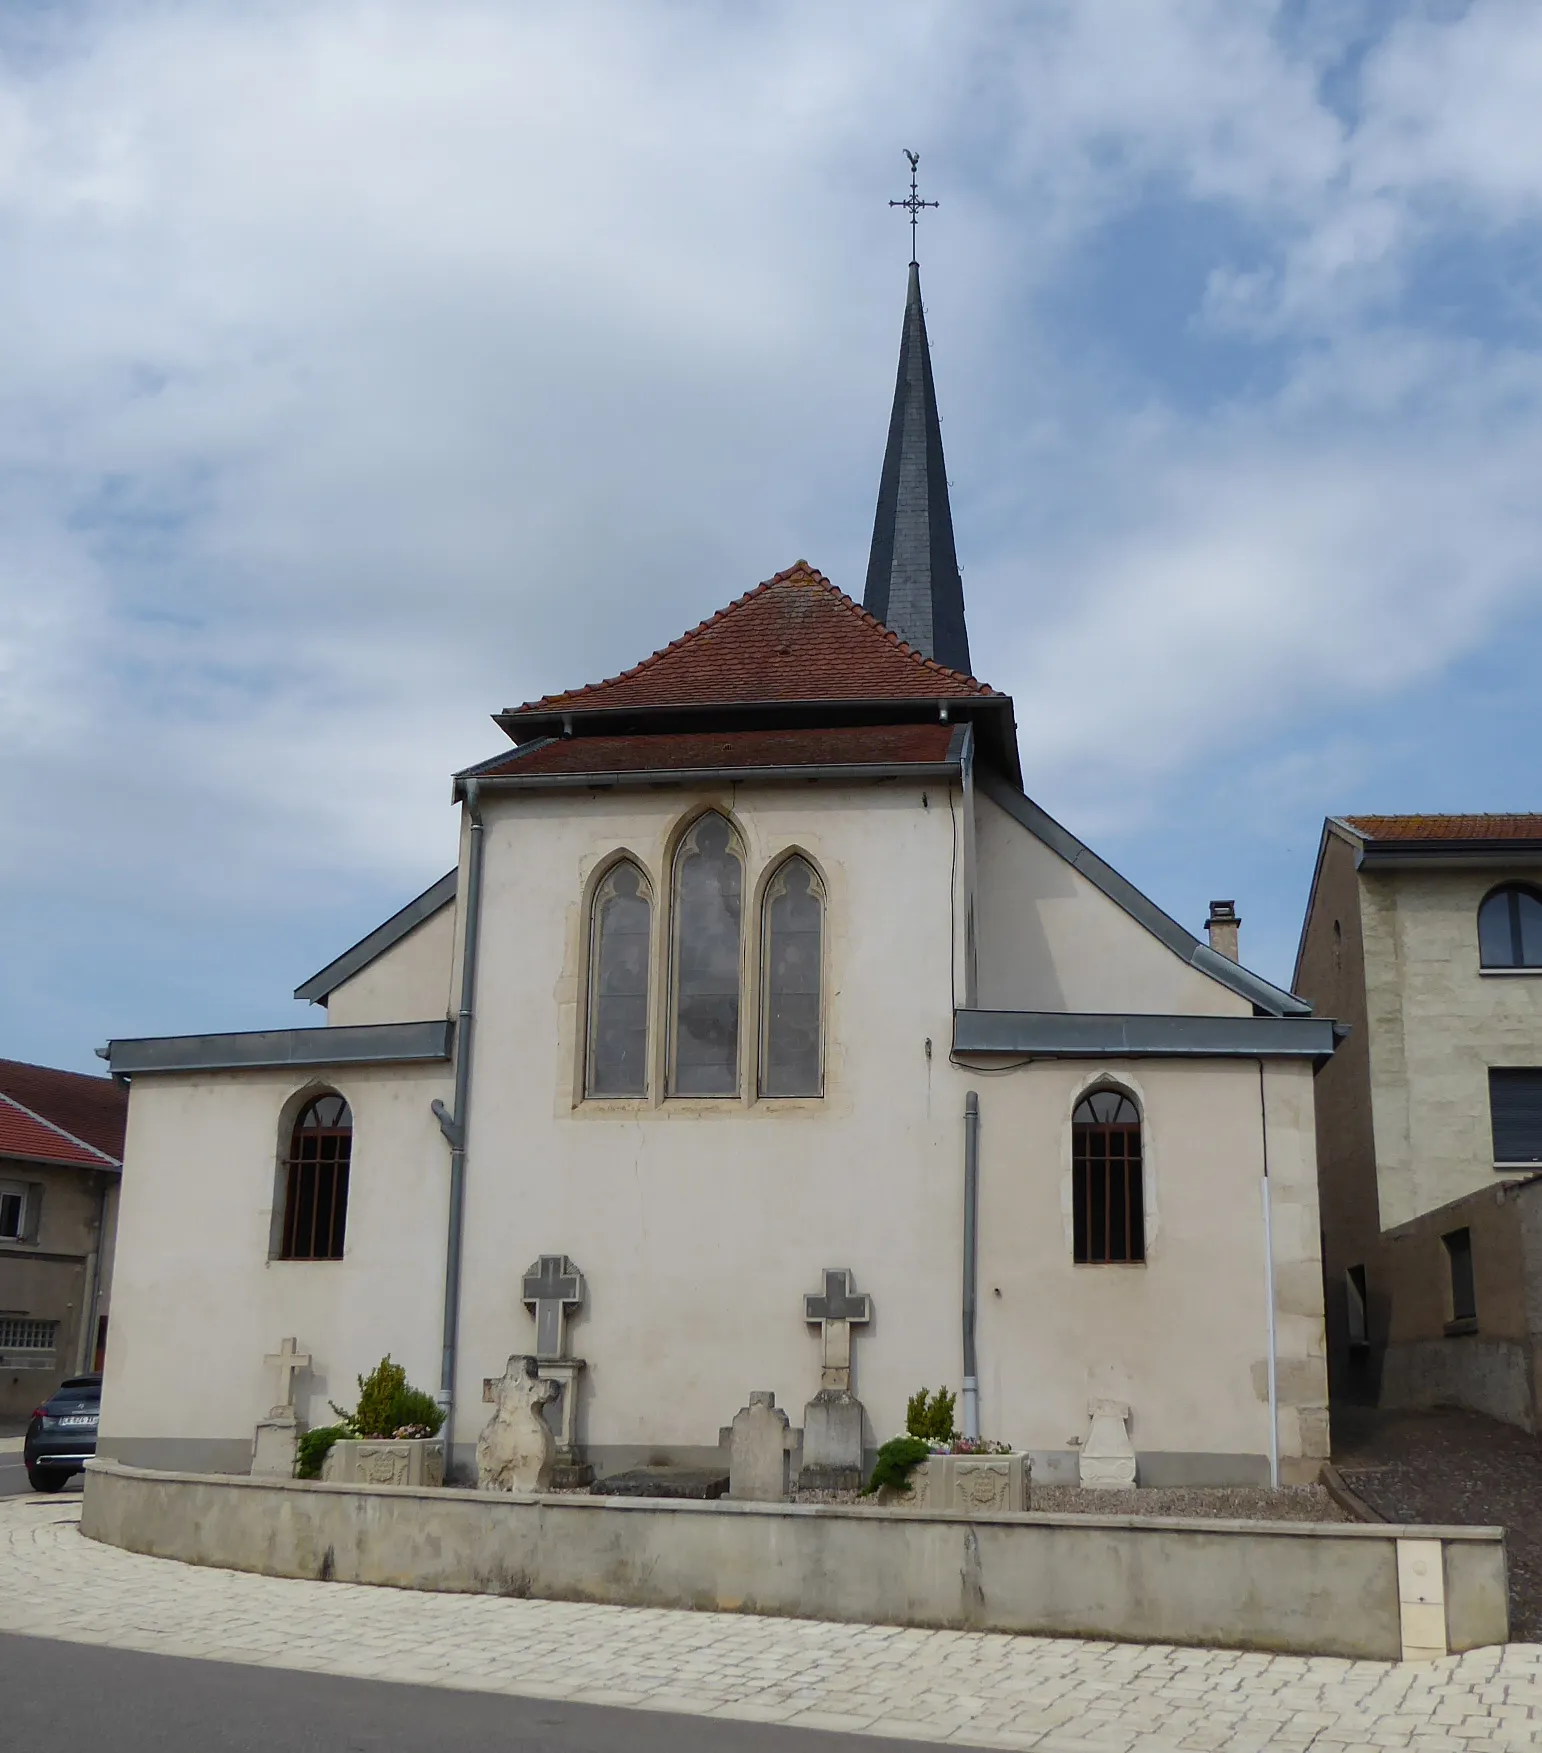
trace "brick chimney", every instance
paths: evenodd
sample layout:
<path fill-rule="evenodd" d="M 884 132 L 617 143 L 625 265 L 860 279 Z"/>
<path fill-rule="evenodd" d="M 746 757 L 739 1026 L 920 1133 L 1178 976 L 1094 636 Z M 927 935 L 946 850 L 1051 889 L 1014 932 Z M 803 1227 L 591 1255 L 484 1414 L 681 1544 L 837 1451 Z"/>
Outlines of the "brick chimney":
<path fill-rule="evenodd" d="M 1212 900 L 1206 926 L 1210 947 L 1233 961 L 1239 961 L 1239 936 L 1240 920 L 1237 915 L 1235 901 L 1229 900 Z"/>

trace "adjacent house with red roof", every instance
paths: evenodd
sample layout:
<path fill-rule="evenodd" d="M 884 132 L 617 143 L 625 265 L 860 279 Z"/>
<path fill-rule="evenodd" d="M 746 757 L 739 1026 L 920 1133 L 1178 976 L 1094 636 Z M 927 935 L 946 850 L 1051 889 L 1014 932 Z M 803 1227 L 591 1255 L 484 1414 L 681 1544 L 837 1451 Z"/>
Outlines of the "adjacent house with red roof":
<path fill-rule="evenodd" d="M 1393 1406 L 1464 1405 L 1533 1430 L 1542 1429 L 1542 815 L 1355 815 L 1327 820 L 1303 928 L 1294 985 L 1300 996 L 1349 1025 L 1348 1037 L 1319 1080 L 1317 1114 L 1330 1356 L 1336 1393 Z"/>
<path fill-rule="evenodd" d="M 105 1345 L 117 1200 L 129 1092 L 112 1080 L 0 1059 L 0 1420 L 24 1418 L 68 1375 L 99 1367 Z"/>
<path fill-rule="evenodd" d="M 803 561 L 774 575 L 622 674 L 496 713 L 505 746 L 452 780 L 461 826 L 457 867 L 295 990 L 327 1011 L 324 1028 L 112 1041 L 111 1068 L 132 1083 L 125 1205 L 99 1449 L 133 1462 L 245 1470 L 276 1393 L 266 1360 L 297 1341 L 296 1415 L 319 1423 L 386 1350 L 447 1407 L 455 1471 L 472 1468 L 486 1380 L 521 1352 L 562 1385 L 562 1457 L 572 1479 L 660 1460 L 719 1465 L 719 1433 L 754 1389 L 771 1388 L 792 1411 L 805 1483 L 852 1485 L 922 1382 L 954 1385 L 963 1429 L 1031 1450 L 1039 1478 L 1076 1481 L 1093 1404 L 1112 1445 L 1097 1469 L 1162 1485 L 1313 1477 L 1327 1446 L 1313 1105 L 1313 1072 L 1334 1052 L 1333 1024 L 1239 964 L 1229 904 L 1206 943 L 1170 917 L 1024 794 L 1012 700 L 973 675 L 917 271 L 913 267 L 866 584 L 860 603 Z"/>

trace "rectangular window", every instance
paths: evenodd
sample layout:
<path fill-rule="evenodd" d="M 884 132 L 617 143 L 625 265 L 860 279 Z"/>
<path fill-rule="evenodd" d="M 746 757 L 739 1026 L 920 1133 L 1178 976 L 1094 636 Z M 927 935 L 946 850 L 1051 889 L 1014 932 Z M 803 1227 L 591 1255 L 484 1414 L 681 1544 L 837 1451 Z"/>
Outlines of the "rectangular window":
<path fill-rule="evenodd" d="M 20 1316 L 0 1316 L 0 1354 L 17 1360 L 17 1354 L 50 1355 L 54 1352 L 59 1322 L 55 1320 L 34 1319 Z M 29 1356 L 20 1361 L 32 1361 Z"/>
<path fill-rule="evenodd" d="M 19 1240 L 23 1237 L 26 1199 L 24 1187 L 14 1183 L 0 1182 L 0 1240 Z"/>
<path fill-rule="evenodd" d="M 1475 1322 L 1476 1316 L 1475 1285 L 1470 1230 L 1463 1228 L 1444 1235 L 1442 1241 L 1447 1254 L 1450 1278 L 1452 1323 Z"/>
<path fill-rule="evenodd" d="M 1366 1268 L 1362 1265 L 1348 1267 L 1346 1275 L 1347 1330 L 1349 1344 L 1353 1347 L 1362 1347 L 1368 1345 L 1367 1296 Z"/>
<path fill-rule="evenodd" d="M 1494 1159 L 1496 1165 L 1542 1165 L 1542 1068 L 1491 1068 L 1489 1072 L 1490 1101 Z"/>
<path fill-rule="evenodd" d="M 1139 1126 L 1073 1126 L 1073 1256 L 1076 1264 L 1137 1263 L 1144 1261 L 1143 1186 Z"/>

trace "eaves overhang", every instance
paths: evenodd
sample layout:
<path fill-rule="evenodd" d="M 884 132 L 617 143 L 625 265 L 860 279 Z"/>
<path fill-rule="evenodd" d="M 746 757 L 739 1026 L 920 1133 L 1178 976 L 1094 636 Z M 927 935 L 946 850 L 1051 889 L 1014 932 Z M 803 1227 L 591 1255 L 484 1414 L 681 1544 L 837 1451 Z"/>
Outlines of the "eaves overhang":
<path fill-rule="evenodd" d="M 995 693 L 977 695 L 921 696 L 905 698 L 865 697 L 795 701 L 711 703 L 554 710 L 504 709 L 493 720 L 519 746 L 538 738 L 666 734 L 712 730 L 769 730 L 940 722 L 975 725 L 978 756 L 1020 785 L 1021 774 L 1012 697 Z"/>
<path fill-rule="evenodd" d="M 1363 843 L 1356 856 L 1356 868 L 1366 872 L 1445 869 L 1542 870 L 1542 841 L 1460 841 L 1444 840 L 1427 842 Z"/>
<path fill-rule="evenodd" d="M 464 796 L 467 779 L 475 778 L 479 795 L 502 792 L 676 787 L 692 784 L 763 783 L 805 783 L 848 784 L 903 780 L 945 780 L 960 775 L 961 761 L 928 762 L 739 766 L 725 765 L 637 770 L 602 770 L 545 774 L 498 773 L 482 776 L 473 771 L 455 776 L 453 796 L 458 801 Z"/>
<path fill-rule="evenodd" d="M 1266 1058 L 1307 1059 L 1319 1065 L 1331 1057 L 1336 1045 L 1335 1024 L 1329 1018 L 1264 1016 L 1242 1017 L 1114 1013 L 995 1011 L 960 1009 L 954 1013 L 954 1054 L 986 1057 L 1000 1055 L 1027 1058 Z"/>
<path fill-rule="evenodd" d="M 345 952 L 296 988 L 293 995 L 298 1000 L 323 1003 L 332 992 L 392 947 L 414 929 L 455 899 L 458 871 L 452 869 L 422 893 Z"/>
<path fill-rule="evenodd" d="M 104 1054 L 114 1075 L 450 1061 L 453 1053 L 454 1023 L 450 1018 L 422 1021 L 155 1038 L 115 1039 L 109 1042 Z"/>

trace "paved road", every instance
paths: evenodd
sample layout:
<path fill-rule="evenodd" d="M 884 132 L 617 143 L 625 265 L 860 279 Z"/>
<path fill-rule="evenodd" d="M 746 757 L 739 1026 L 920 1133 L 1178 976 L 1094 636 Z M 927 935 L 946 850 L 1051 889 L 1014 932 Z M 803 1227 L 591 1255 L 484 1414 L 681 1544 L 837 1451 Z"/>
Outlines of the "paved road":
<path fill-rule="evenodd" d="M 27 1477 L 18 1442 L 13 1453 L 11 1445 L 0 1442 L 0 1498 L 34 1495 Z M 82 1478 L 78 1476 L 66 1486 L 64 1495 L 78 1495 L 82 1487 Z"/>
<path fill-rule="evenodd" d="M 623 1746 L 751 1749 L 740 1729 L 830 1730 L 935 1746 L 943 1742 L 1064 1753 L 1490 1753 L 1537 1753 L 1542 1746 L 1542 1645 L 1511 1645 L 1423 1663 L 1401 1664 L 788 1620 L 515 1598 L 438 1594 L 261 1576 L 179 1564 L 102 1546 L 79 1535 L 80 1499 L 33 1497 L 0 1503 L 0 1632 L 27 1632 L 77 1645 L 64 1659 L 89 1660 L 81 1645 L 243 1666 L 262 1696 L 331 1675 L 433 1689 L 446 1720 L 460 1720 L 460 1694 L 477 1692 L 495 1719 L 576 1736 L 591 1729 L 585 1706 L 638 1706 L 622 1720 Z M 11 1730 L 8 1687 L 0 1683 L 0 1746 L 29 1746 Z M 687 1742 L 658 1722 L 701 1718 L 702 1736 Z M 393 1744 L 336 1739 L 294 1746 L 379 1749 Z M 132 1748 L 117 1726 L 95 1745 Z M 840 1745 L 788 1738 L 772 1747 Z M 41 1744 L 72 1746 L 64 1730 Z M 430 1735 L 419 1746 L 459 1748 Z"/>
<path fill-rule="evenodd" d="M 152 1655 L 0 1634 L 0 1688 L 8 1747 L 96 1747 L 119 1753 L 425 1753 L 724 1753 L 913 1753 L 941 1745 L 543 1700 L 464 1692 Z"/>

